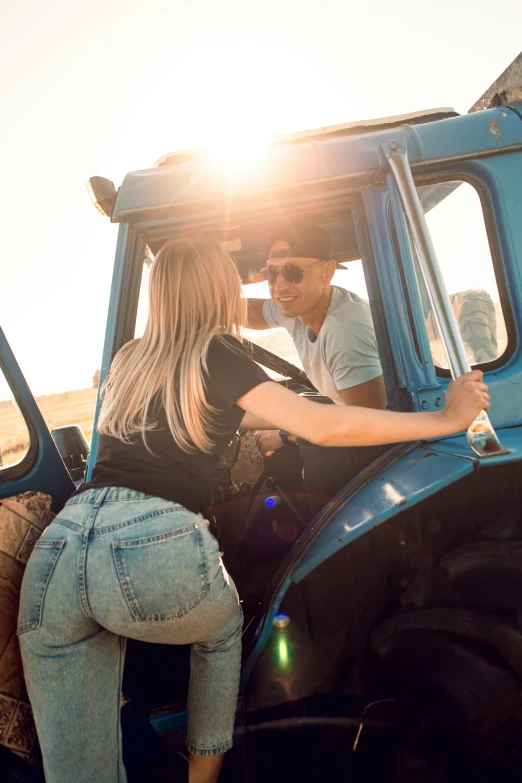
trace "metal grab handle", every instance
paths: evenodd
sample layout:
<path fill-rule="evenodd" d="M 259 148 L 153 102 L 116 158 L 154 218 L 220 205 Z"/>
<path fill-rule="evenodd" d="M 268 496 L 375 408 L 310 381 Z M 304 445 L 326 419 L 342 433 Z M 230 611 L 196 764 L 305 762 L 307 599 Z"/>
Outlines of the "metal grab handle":
<path fill-rule="evenodd" d="M 408 226 L 415 245 L 424 280 L 442 340 L 443 346 L 453 378 L 457 378 L 471 369 L 435 252 L 423 210 L 412 175 L 406 150 L 395 143 L 381 145 L 390 167 L 400 198 Z M 470 446 L 477 455 L 482 458 L 507 453 L 498 438 L 485 411 L 483 410 L 467 430 L 467 439 Z"/>

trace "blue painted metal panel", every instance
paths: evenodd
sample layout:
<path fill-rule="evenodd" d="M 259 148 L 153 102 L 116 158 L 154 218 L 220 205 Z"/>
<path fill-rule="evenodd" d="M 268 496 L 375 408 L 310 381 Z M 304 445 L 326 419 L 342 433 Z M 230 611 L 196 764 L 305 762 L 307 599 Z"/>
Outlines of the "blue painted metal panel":
<path fill-rule="evenodd" d="M 29 428 L 31 438 L 35 452 L 34 461 L 28 465 L 26 474 L 14 480 L 2 480 L 4 474 L 0 470 L 0 499 L 28 491 L 42 491 L 52 496 L 52 510 L 59 511 L 74 490 L 74 485 L 62 460 L 32 394 L 18 365 L 2 330 L 0 328 L 0 355 L 5 372 L 13 393 L 23 413 Z"/>
<path fill-rule="evenodd" d="M 474 470 L 478 460 L 467 459 L 448 453 L 439 453 L 434 443 L 432 447 L 426 448 L 420 445 L 392 465 L 380 475 L 361 488 L 338 507 L 334 517 L 321 527 L 310 542 L 307 550 L 293 569 L 291 579 L 295 582 L 300 581 L 311 571 L 341 548 L 391 517 L 433 495 Z M 472 454 L 467 446 L 467 454 Z"/>
<path fill-rule="evenodd" d="M 501 430 L 500 438 L 510 453 L 481 461 L 473 455 L 464 436 L 453 437 L 441 442 L 414 444 L 375 477 L 371 470 L 366 470 L 367 482 L 354 481 L 351 486 L 355 488 L 350 494 L 350 485 L 342 491 L 348 497 L 340 504 L 334 498 L 321 514 L 324 522 L 311 525 L 309 540 L 293 556 L 291 552 L 286 562 L 291 564 L 272 598 L 265 617 L 258 630 L 256 643 L 244 666 L 242 677 L 242 688 L 246 684 L 257 659 L 268 640 L 272 631 L 274 618 L 291 583 L 300 581 L 335 553 L 372 529 L 406 509 L 412 507 L 476 470 L 487 470 L 493 466 L 522 460 L 522 427 Z"/>
<path fill-rule="evenodd" d="M 473 462 L 476 469 L 485 470 L 494 466 L 511 463 L 522 460 L 522 427 L 505 428 L 498 431 L 502 441 L 502 444 L 509 453 L 503 454 L 496 457 L 479 460 L 471 451 L 464 436 L 451 437 L 434 443 L 425 444 L 424 448 L 442 455 L 450 455 Z"/>
<path fill-rule="evenodd" d="M 191 202 L 197 211 L 199 202 L 218 199 L 228 204 L 255 192 L 260 199 L 264 192 L 271 199 L 278 188 L 335 178 L 352 177 L 361 178 L 385 169 L 379 145 L 399 138 L 406 142 L 411 163 L 483 152 L 494 153 L 522 142 L 520 117 L 506 107 L 415 126 L 403 126 L 389 130 L 323 141 L 306 141 L 291 146 L 273 147 L 263 166 L 263 182 L 254 174 L 235 185 L 232 193 L 230 182 L 224 173 L 210 168 L 204 160 L 129 173 L 125 178 L 117 196 L 112 218 L 115 222 L 143 220 L 146 213 L 157 212 L 166 207 L 185 206 Z"/>
<path fill-rule="evenodd" d="M 428 123 L 420 127 L 416 128 L 422 151 L 421 159 L 426 160 L 449 157 L 453 158 L 462 155 L 474 154 L 479 152 L 499 150 L 520 142 L 520 117 L 508 107 L 500 107 L 495 109 L 468 114 L 454 119 L 435 123 Z"/>

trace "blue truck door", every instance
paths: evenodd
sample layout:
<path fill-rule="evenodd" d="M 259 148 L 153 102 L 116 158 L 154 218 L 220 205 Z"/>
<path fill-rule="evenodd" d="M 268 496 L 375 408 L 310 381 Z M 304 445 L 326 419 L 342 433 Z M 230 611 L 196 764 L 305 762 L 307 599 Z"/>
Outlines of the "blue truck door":
<path fill-rule="evenodd" d="M 5 398 L 0 404 L 0 453 L 0 500 L 29 492 L 40 492 L 49 496 L 52 511 L 58 513 L 74 489 L 74 485 L 62 460 L 32 394 L 18 365 L 2 330 L 0 329 L 0 398 Z"/>

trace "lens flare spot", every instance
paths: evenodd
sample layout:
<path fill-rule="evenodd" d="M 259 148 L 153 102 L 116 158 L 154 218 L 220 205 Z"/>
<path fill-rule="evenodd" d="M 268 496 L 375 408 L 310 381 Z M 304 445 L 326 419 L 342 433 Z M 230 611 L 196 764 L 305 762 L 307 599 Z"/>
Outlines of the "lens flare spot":
<path fill-rule="evenodd" d="M 286 628 L 290 622 L 290 618 L 284 613 L 278 613 L 274 618 L 274 625 L 278 628 Z"/>
<path fill-rule="evenodd" d="M 276 496 L 272 496 L 267 498 L 266 497 L 265 504 L 268 508 L 272 508 L 276 506 L 279 500 Z"/>
<path fill-rule="evenodd" d="M 278 653 L 279 663 L 282 668 L 286 668 L 289 663 L 289 652 L 287 642 L 285 638 L 280 638 L 278 641 Z"/>

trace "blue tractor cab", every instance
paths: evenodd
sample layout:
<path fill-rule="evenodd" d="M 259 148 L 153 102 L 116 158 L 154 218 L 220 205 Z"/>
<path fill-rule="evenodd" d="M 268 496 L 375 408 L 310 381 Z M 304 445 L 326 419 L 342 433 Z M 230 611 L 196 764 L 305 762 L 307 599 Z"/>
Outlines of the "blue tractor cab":
<path fill-rule="evenodd" d="M 151 169 L 128 173 L 117 192 L 110 181 L 94 176 L 88 184 L 97 208 L 119 227 L 101 376 L 102 383 L 115 353 L 144 327 L 148 275 L 159 247 L 173 237 L 204 235 L 220 240 L 236 261 L 247 295 L 258 282 L 272 224 L 283 217 L 304 217 L 329 231 L 333 257 L 344 265 L 333 282 L 348 288 L 355 283 L 370 303 L 390 409 L 402 411 L 439 410 L 450 379 L 476 366 L 484 371 L 492 399 L 490 417 L 480 416 L 467 434 L 392 447 L 363 467 L 301 527 L 298 539 L 273 559 L 269 577 L 253 591 L 246 612 L 243 671 L 237 725 L 239 763 L 229 778 L 256 783 L 268 778 L 308 781 L 331 779 L 453 780 L 457 774 L 472 780 L 513 779 L 521 771 L 522 661 L 522 515 L 519 494 L 522 453 L 522 350 L 522 94 L 518 88 L 492 89 L 488 100 L 467 116 L 443 109 L 284 136 L 267 147 L 261 171 L 231 178 L 199 151 L 167 154 Z M 129 646 L 128 674 L 132 695 L 166 745 L 173 748 L 185 722 L 187 658 L 183 650 L 136 644 Z M 222 461 L 215 485 L 215 514 L 219 528 L 239 534 L 261 466 L 241 431 Z M 304 374 L 283 349 L 268 350 L 265 338 L 251 335 L 253 357 L 297 393 L 317 394 Z M 10 497 L 29 488 L 46 491 L 49 475 L 41 459 L 51 447 L 35 423 L 36 457 L 15 474 L 0 474 L 0 497 Z M 3 359 L 25 414 L 32 417 L 28 392 Z M 57 509 L 67 493 L 67 475 L 52 493 Z M 290 517 L 296 512 L 275 487 L 273 497 Z M 96 461 L 97 437 L 94 433 L 86 476 Z"/>

